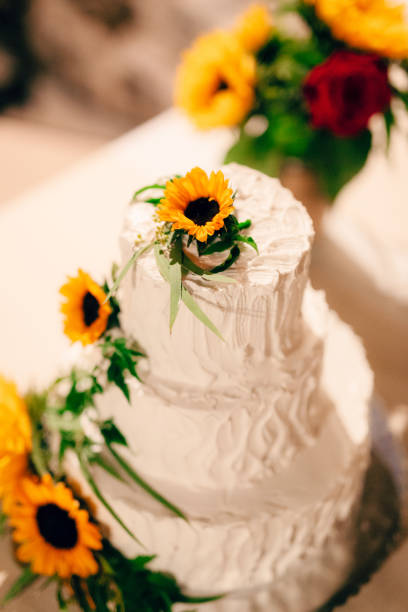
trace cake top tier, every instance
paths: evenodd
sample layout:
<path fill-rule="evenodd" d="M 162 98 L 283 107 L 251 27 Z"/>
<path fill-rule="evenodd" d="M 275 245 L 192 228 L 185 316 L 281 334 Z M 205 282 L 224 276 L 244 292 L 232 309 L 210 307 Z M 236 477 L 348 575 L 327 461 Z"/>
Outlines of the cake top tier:
<path fill-rule="evenodd" d="M 194 274 L 188 274 L 183 282 L 194 299 L 222 334 L 224 343 L 182 304 L 171 334 L 169 328 L 170 293 L 168 284 L 162 279 L 153 251 L 139 258 L 122 286 L 122 323 L 126 332 L 138 340 L 149 357 L 157 389 L 159 380 L 165 381 L 165 388 L 211 385 L 214 393 L 236 388 L 239 380 L 249 395 L 255 385 L 268 383 L 274 385 L 290 385 L 292 376 L 298 376 L 303 362 L 309 361 L 312 341 L 305 328 L 301 312 L 304 289 L 308 280 L 308 268 L 313 231 L 312 223 L 304 208 L 277 180 L 243 166 L 231 163 L 221 169 L 235 195 L 234 212 L 239 222 L 252 220 L 247 232 L 257 242 L 259 253 L 243 242 L 239 259 L 224 273 L 237 282 L 230 284 L 207 280 Z M 154 205 L 139 201 L 129 207 L 121 237 L 121 248 L 124 262 L 128 260 L 135 248 L 135 242 L 148 242 L 154 238 L 157 227 Z M 214 267 L 226 253 L 199 257 L 200 266 Z M 292 355 L 308 345 L 309 357 L 292 359 Z M 189 257 L 194 260 L 195 241 L 189 247 Z M 162 193 L 147 192 L 147 198 L 162 197 Z"/>
<path fill-rule="evenodd" d="M 277 280 L 280 274 L 284 274 L 296 268 L 305 253 L 309 252 L 314 232 L 310 218 L 301 204 L 295 200 L 291 193 L 280 185 L 279 181 L 247 167 L 234 163 L 223 166 L 221 170 L 234 192 L 234 213 L 240 223 L 250 218 L 251 226 L 248 231 L 258 245 L 259 256 L 249 247 L 242 249 L 241 256 L 228 272 L 237 279 L 241 278 L 243 282 L 250 281 L 251 285 L 270 284 Z M 154 207 L 142 199 L 131 205 L 127 212 L 121 237 L 122 247 L 126 250 L 140 239 L 148 241 L 152 239 L 156 230 L 156 224 L 154 218 Z M 224 253 L 200 257 L 200 263 L 212 267 L 225 258 Z M 147 267 L 152 263 L 152 275 L 159 274 L 152 255 L 142 264 Z M 158 193 L 151 191 L 144 194 L 145 200 Z M 194 259 L 195 250 L 194 246 L 187 250 Z"/>

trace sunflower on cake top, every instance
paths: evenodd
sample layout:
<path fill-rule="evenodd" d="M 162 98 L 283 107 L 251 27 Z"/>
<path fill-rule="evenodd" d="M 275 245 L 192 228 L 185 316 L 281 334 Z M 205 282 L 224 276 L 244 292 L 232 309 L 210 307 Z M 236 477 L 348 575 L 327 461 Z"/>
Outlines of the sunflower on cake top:
<path fill-rule="evenodd" d="M 197 167 L 183 176 L 173 176 L 137 190 L 127 211 L 121 236 L 122 268 L 112 267 L 112 279 L 100 285 L 81 269 L 61 289 L 65 334 L 84 347 L 75 365 L 47 389 L 20 397 L 14 384 L 0 378 L 0 414 L 6 435 L 0 435 L 0 487 L 6 532 L 13 539 L 22 574 L 6 596 L 7 601 L 36 581 L 48 580 L 55 585 L 60 610 L 75 604 L 83 610 L 167 612 L 203 604 L 205 610 L 266 610 L 308 612 L 328 599 L 344 582 L 353 559 L 354 515 L 359 503 L 370 450 L 368 416 L 373 380 L 360 342 L 309 285 L 308 270 L 313 233 L 311 221 L 302 205 L 275 179 L 233 163 L 209 174 Z"/>

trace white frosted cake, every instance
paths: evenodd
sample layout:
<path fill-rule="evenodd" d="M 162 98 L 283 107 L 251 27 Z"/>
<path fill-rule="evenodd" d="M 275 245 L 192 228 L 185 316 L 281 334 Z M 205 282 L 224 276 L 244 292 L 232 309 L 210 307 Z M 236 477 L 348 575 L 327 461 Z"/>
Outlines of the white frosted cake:
<path fill-rule="evenodd" d="M 252 219 L 251 234 L 259 248 L 259 255 L 248 247 L 228 272 L 236 284 L 210 284 L 195 276 L 186 281 L 190 292 L 223 334 L 224 343 L 182 305 L 171 334 L 168 327 L 169 289 L 159 273 L 152 251 L 140 259 L 121 285 L 122 325 L 127 335 L 135 337 L 148 356 L 142 382 L 131 382 L 131 403 L 114 387 L 100 398 L 98 407 L 105 418 L 113 416 L 120 430 L 125 432 L 130 446 L 125 457 L 148 482 L 185 512 L 188 522 L 172 514 L 137 487 L 132 488 L 95 469 L 95 478 L 109 503 L 143 542 L 145 549 L 129 537 L 95 498 L 98 519 L 108 526 L 112 543 L 128 555 L 155 554 L 154 567 L 172 573 L 189 592 L 203 594 L 228 593 L 226 598 L 198 609 L 310 612 L 332 594 L 346 578 L 353 555 L 352 526 L 369 457 L 369 407 L 372 390 L 372 377 L 361 343 L 326 305 L 324 295 L 313 290 L 307 281 L 313 232 L 312 224 L 303 206 L 276 180 L 233 163 L 222 168 L 236 194 L 234 206 L 238 220 Z M 129 206 L 120 240 L 123 262 L 128 260 L 136 239 L 151 239 L 155 230 L 153 205 L 139 201 Z"/>

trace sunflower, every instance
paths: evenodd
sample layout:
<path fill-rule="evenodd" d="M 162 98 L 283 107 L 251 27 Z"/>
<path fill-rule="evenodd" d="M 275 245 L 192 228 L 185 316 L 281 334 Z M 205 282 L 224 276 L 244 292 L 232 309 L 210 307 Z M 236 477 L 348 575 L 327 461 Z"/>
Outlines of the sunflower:
<path fill-rule="evenodd" d="M 13 538 L 17 545 L 16 556 L 21 563 L 30 563 L 32 571 L 36 574 L 50 576 L 57 575 L 65 579 L 75 575 L 85 578 L 98 572 L 98 564 L 91 550 L 102 549 L 102 537 L 96 525 L 90 522 L 88 512 L 80 508 L 79 502 L 74 498 L 71 490 L 63 483 L 54 484 L 50 475 L 46 474 L 42 479 L 24 478 L 21 484 L 20 491 L 9 506 L 10 524 L 13 528 Z"/>
<path fill-rule="evenodd" d="M 255 58 L 244 49 L 234 35 L 226 32 L 219 31 L 199 37 L 190 49 L 184 53 L 183 60 L 178 70 L 175 91 L 175 103 L 189 115 L 198 128 L 205 129 L 220 126 L 232 126 L 241 122 L 252 107 L 254 100 L 254 89 L 256 77 L 256 65 Z"/>
<path fill-rule="evenodd" d="M 79 269 L 78 276 L 69 278 L 68 282 L 61 287 L 60 292 L 67 300 L 61 306 L 61 312 L 65 315 L 64 328 L 64 332 L 73 342 L 80 341 L 84 346 L 95 342 L 103 333 L 107 327 L 108 319 L 112 311 L 109 303 L 105 301 L 107 296 L 101 287 L 86 273 Z"/>
<path fill-rule="evenodd" d="M 31 424 L 25 403 L 18 393 L 15 384 L 7 380 L 0 376 L 0 490 L 0 498 L 11 492 L 21 477 L 25 474 L 27 466 L 27 458 L 28 454 L 31 450 Z"/>
<path fill-rule="evenodd" d="M 269 12 L 267 8 L 264 4 L 254 4 L 247 9 L 239 18 L 233 32 L 238 39 L 243 48 L 251 52 L 256 52 L 266 43 L 270 35 L 272 26 Z"/>
<path fill-rule="evenodd" d="M 394 5 L 384 0 L 308 0 L 309 3 L 314 5 L 318 16 L 330 27 L 335 37 L 347 43 L 351 46 L 394 59 L 402 59 L 408 57 L 408 26 L 404 16 L 405 8 L 403 4 Z"/>
<path fill-rule="evenodd" d="M 184 230 L 201 242 L 205 242 L 207 238 L 223 227 L 224 221 L 233 211 L 232 189 L 228 187 L 228 182 L 221 171 L 211 173 L 210 178 L 200 167 L 195 167 L 182 178 L 177 178 L 167 182 L 164 197 L 161 201 L 158 208 L 158 214 L 161 220 L 172 223 L 172 230 L 180 229 Z"/>

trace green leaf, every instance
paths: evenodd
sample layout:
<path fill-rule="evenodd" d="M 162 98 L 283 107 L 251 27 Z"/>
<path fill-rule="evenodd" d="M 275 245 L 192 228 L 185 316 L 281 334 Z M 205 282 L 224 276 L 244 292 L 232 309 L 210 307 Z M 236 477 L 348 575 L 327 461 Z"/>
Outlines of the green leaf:
<path fill-rule="evenodd" d="M 243 221 L 245 222 L 240 222 L 238 225 L 238 230 L 241 231 L 247 229 L 252 225 L 252 221 L 248 219 L 249 220 Z"/>
<path fill-rule="evenodd" d="M 128 401 L 130 403 L 130 392 L 127 384 L 125 380 L 121 358 L 117 353 L 113 353 L 110 359 L 110 363 L 107 372 L 107 377 L 108 381 L 114 383 L 123 393 Z"/>
<path fill-rule="evenodd" d="M 150 198 L 146 200 L 146 203 L 150 203 L 156 206 L 160 203 L 163 198 Z"/>
<path fill-rule="evenodd" d="M 47 393 L 42 394 L 30 393 L 26 395 L 25 399 L 32 426 L 32 448 L 30 456 L 31 461 L 38 475 L 42 476 L 48 473 L 48 463 L 50 454 L 42 420 L 48 409 L 47 402 Z"/>
<path fill-rule="evenodd" d="M 271 176 L 278 176 L 283 162 L 283 157 L 281 153 L 275 149 L 262 137 L 254 137 L 247 134 L 242 129 L 238 141 L 233 145 L 227 153 L 224 160 L 225 163 L 236 162 L 261 171 Z"/>
<path fill-rule="evenodd" d="M 316 174 L 322 190 L 332 201 L 336 196 L 341 188 L 353 178 L 363 167 L 367 159 L 371 146 L 371 134 L 367 129 L 355 137 L 343 138 L 338 137 L 327 130 L 316 130 L 314 139 L 309 149 L 305 162 Z"/>
<path fill-rule="evenodd" d="M 139 556 L 135 558 L 129 560 L 131 564 L 134 571 L 140 571 L 145 569 L 146 565 L 147 565 L 153 561 L 156 557 L 156 555 L 152 555 L 148 556 L 147 555 L 145 556 Z"/>
<path fill-rule="evenodd" d="M 169 282 L 170 275 L 169 270 L 170 265 L 169 261 L 164 254 L 160 245 L 156 244 L 154 246 L 154 252 L 156 260 L 157 265 L 160 273 L 165 281 Z"/>
<path fill-rule="evenodd" d="M 62 589 L 62 585 L 60 584 L 57 589 L 57 600 L 60 612 L 66 612 L 69 610 L 68 605 L 64 598 Z"/>
<path fill-rule="evenodd" d="M 105 301 L 109 300 L 115 294 L 123 279 L 129 271 L 133 265 L 141 256 L 145 254 L 153 248 L 154 242 L 152 242 L 139 249 L 134 252 L 119 274 L 112 287 L 109 292 Z"/>
<path fill-rule="evenodd" d="M 209 329 L 223 341 L 225 341 L 223 337 L 216 327 L 195 301 L 193 297 L 183 285 L 182 292 L 182 300 L 187 307 L 197 319 L 198 319 Z"/>
<path fill-rule="evenodd" d="M 140 540 L 136 537 L 119 516 L 103 496 L 100 491 L 89 470 L 86 462 L 82 456 L 78 453 L 78 458 L 82 472 L 90 487 L 95 495 L 111 515 L 122 528 L 131 538 L 144 547 Z"/>
<path fill-rule="evenodd" d="M 112 419 L 104 421 L 101 425 L 100 430 L 103 437 L 107 445 L 116 444 L 128 447 L 128 444 L 126 438 L 114 423 Z"/>
<path fill-rule="evenodd" d="M 223 263 L 212 268 L 210 272 L 213 274 L 216 274 L 224 271 L 233 265 L 240 255 L 240 250 L 238 246 L 234 245 L 231 250 L 229 255 Z"/>
<path fill-rule="evenodd" d="M 80 607 L 83 612 L 94 612 L 94 611 L 88 602 L 88 598 L 81 584 L 80 578 L 76 576 L 72 576 L 71 581 L 71 586 L 74 592 L 76 600 Z"/>
<path fill-rule="evenodd" d="M 177 516 L 188 522 L 186 517 L 182 511 L 177 507 L 165 498 L 145 481 L 127 462 L 121 455 L 114 450 L 110 444 L 108 444 L 108 449 L 117 462 L 133 481 L 153 498 Z"/>
<path fill-rule="evenodd" d="M 240 235 L 236 236 L 235 240 L 238 241 L 245 243 L 249 245 L 259 254 L 258 246 L 257 245 L 253 238 L 249 236 L 243 236 Z"/>
<path fill-rule="evenodd" d="M 3 599 L 0 603 L 2 606 L 9 602 L 22 593 L 26 589 L 34 583 L 39 577 L 39 575 L 33 573 L 29 567 L 26 567 L 17 579 L 13 584 Z"/>
<path fill-rule="evenodd" d="M 173 244 L 170 255 L 170 265 L 168 269 L 169 274 L 170 294 L 170 332 L 172 329 L 178 313 L 181 298 L 182 284 L 182 268 L 181 264 L 182 258 L 182 246 L 181 242 L 182 238 L 181 237 Z"/>
<path fill-rule="evenodd" d="M 122 482 L 125 482 L 124 478 L 123 478 L 112 464 L 111 462 L 110 462 L 100 454 L 97 454 L 92 457 L 91 461 L 92 465 L 95 464 L 97 465 L 108 473 L 113 477 Z"/>
<path fill-rule="evenodd" d="M 109 330 L 115 328 L 120 328 L 119 313 L 120 315 L 120 306 L 118 301 L 114 295 L 109 298 L 109 304 L 111 308 L 111 313 L 109 316 L 107 325 L 105 330 Z M 108 283 L 107 284 L 106 280 L 103 286 L 103 290 L 106 295 L 109 295 L 110 291 Z M 115 282 L 116 274 L 114 276 L 112 275 L 113 282 Z"/>
<path fill-rule="evenodd" d="M 218 252 L 222 252 L 232 247 L 232 238 L 231 236 L 227 236 L 227 237 L 211 244 L 204 250 L 202 254 L 205 255 L 210 255 Z"/>
<path fill-rule="evenodd" d="M 394 89 L 394 93 L 399 97 L 406 107 L 407 111 L 408 109 L 408 91 L 402 91 Z M 407 70 L 408 72 L 408 67 Z"/>
<path fill-rule="evenodd" d="M 171 612 L 174 603 L 203 603 L 219 599 L 221 596 L 195 598 L 186 596 L 173 576 L 159 572 L 150 570 L 148 566 L 154 557 L 145 557 L 141 556 L 134 559 L 128 559 L 112 546 L 109 542 L 105 541 L 101 560 L 103 567 L 109 567 L 109 574 L 112 578 L 112 584 L 116 593 L 120 593 L 122 605 L 114 608 L 115 612 L 122 612 L 129 610 L 140 612 Z M 93 580 L 98 581 L 97 576 Z"/>
<path fill-rule="evenodd" d="M 205 274 L 205 270 L 201 268 L 197 265 L 184 253 L 183 254 L 183 270 L 184 274 L 186 274 L 188 270 L 189 271 L 199 276 L 201 276 L 204 272 Z"/>
<path fill-rule="evenodd" d="M 390 144 L 391 136 L 391 130 L 395 123 L 395 118 L 391 108 L 390 106 L 384 113 L 384 120 L 386 131 L 387 140 L 386 143 L 386 148 L 388 152 Z"/>
<path fill-rule="evenodd" d="M 7 517 L 0 509 L 0 536 L 1 536 L 5 535 L 7 524 Z"/>
<path fill-rule="evenodd" d="M 163 190 L 167 187 L 164 185 L 157 184 L 154 184 L 150 185 L 143 187 L 135 192 L 132 199 L 134 201 L 137 197 L 139 195 L 144 192 L 148 190 L 155 189 L 163 189 Z"/>

